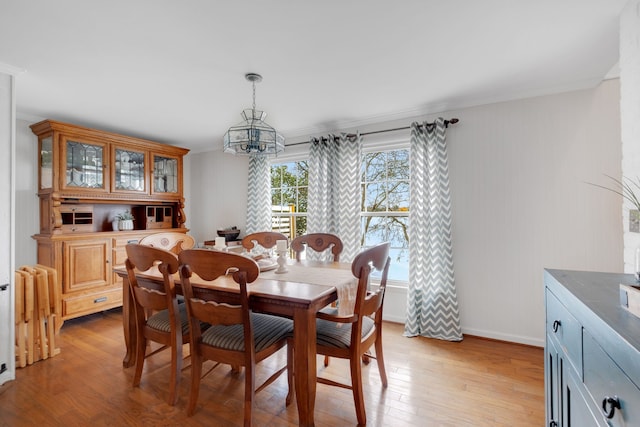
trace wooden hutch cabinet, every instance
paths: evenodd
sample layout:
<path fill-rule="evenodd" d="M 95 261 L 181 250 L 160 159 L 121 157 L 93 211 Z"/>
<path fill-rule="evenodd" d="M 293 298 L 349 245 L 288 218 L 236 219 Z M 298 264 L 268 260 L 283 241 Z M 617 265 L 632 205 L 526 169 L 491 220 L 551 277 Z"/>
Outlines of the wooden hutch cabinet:
<path fill-rule="evenodd" d="M 187 149 L 122 135 L 49 120 L 45 120 L 30 126 L 38 138 L 38 194 L 40 206 L 40 232 L 36 235 L 38 263 L 56 268 L 62 289 L 63 320 L 82 316 L 122 305 L 122 280 L 113 273 L 113 268 L 124 266 L 126 244 L 137 241 L 146 235 L 162 231 L 186 232 L 185 223 L 183 189 L 183 156 L 189 153 Z M 118 214 L 129 210 L 134 216 L 134 229 L 129 231 L 114 231 L 112 224 Z"/>

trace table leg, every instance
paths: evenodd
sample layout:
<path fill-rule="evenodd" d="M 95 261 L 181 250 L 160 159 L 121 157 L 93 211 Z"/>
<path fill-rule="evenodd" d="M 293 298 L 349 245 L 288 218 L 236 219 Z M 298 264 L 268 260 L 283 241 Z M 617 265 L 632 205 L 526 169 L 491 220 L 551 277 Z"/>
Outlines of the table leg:
<path fill-rule="evenodd" d="M 316 325 L 315 314 L 312 310 L 296 309 L 294 313 L 294 379 L 300 426 L 314 426 L 314 412 L 316 389 Z"/>
<path fill-rule="evenodd" d="M 128 280 L 125 276 L 123 279 L 123 306 L 122 311 L 123 327 L 126 350 L 125 356 L 123 360 L 123 367 L 127 368 L 133 366 L 135 363 L 136 335 L 135 322 L 135 317 L 133 312 L 134 304 L 130 290 Z"/>

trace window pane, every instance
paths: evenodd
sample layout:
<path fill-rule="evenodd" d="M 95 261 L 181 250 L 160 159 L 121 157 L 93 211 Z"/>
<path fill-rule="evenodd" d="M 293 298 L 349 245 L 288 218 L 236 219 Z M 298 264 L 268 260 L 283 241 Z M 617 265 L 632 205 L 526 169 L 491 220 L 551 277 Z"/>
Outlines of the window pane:
<path fill-rule="evenodd" d="M 295 219 L 295 230 L 296 234 L 289 237 L 293 238 L 297 237 L 297 236 L 306 234 L 307 230 L 307 218 L 304 216 L 296 216 Z"/>
<path fill-rule="evenodd" d="M 409 180 L 409 150 L 407 149 L 405 150 L 397 150 L 391 151 L 387 153 L 387 165 L 388 175 L 389 179 L 396 179 Z"/>
<path fill-rule="evenodd" d="M 307 212 L 308 191 L 308 187 L 302 187 L 298 189 L 298 195 L 297 212 Z"/>
<path fill-rule="evenodd" d="M 280 165 L 272 165 L 271 168 L 271 185 L 272 189 L 275 188 L 279 188 L 281 187 L 282 175 L 282 170 L 284 166 Z"/>
<path fill-rule="evenodd" d="M 308 166 L 307 161 L 302 161 L 297 163 L 298 171 L 298 185 L 301 186 L 308 186 Z"/>
<path fill-rule="evenodd" d="M 403 281 L 408 282 L 409 276 L 409 253 L 408 249 L 394 249 L 392 248 L 389 254 L 391 261 L 388 274 L 388 279 L 391 280 Z M 380 278 L 382 273 L 376 270 L 372 275 L 373 277 Z"/>
<path fill-rule="evenodd" d="M 386 178 L 386 152 L 378 152 L 376 153 L 368 153 L 364 155 L 364 175 L 365 181 L 377 181 L 382 180 Z"/>
<path fill-rule="evenodd" d="M 364 239 L 363 246 L 368 247 L 384 242 L 388 240 L 388 221 L 389 217 L 362 217 L 362 228 Z"/>
<path fill-rule="evenodd" d="M 385 183 L 371 183 L 366 185 L 365 200 L 365 212 L 377 212 L 386 211 L 386 198 Z"/>
<path fill-rule="evenodd" d="M 387 238 L 390 242 L 392 247 L 401 248 L 408 248 L 408 231 L 409 217 L 385 217 L 389 220 L 387 221 L 388 231 Z"/>
<path fill-rule="evenodd" d="M 388 198 L 388 211 L 409 211 L 409 182 L 399 181 L 397 182 L 390 182 L 387 196 Z"/>
<path fill-rule="evenodd" d="M 279 188 L 273 189 L 272 187 L 272 205 L 274 206 L 278 206 L 282 205 L 282 196 L 281 192 Z"/>

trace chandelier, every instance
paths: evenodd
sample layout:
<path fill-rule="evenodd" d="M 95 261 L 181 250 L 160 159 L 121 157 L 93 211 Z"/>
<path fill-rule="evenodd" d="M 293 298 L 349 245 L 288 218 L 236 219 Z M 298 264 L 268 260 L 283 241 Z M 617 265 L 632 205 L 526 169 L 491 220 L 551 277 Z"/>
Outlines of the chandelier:
<path fill-rule="evenodd" d="M 262 79 L 261 75 L 254 73 L 248 73 L 244 77 L 253 84 L 253 104 L 251 109 L 245 109 L 241 114 L 244 120 L 240 123 L 229 128 L 224 137 L 224 152 L 236 154 L 261 155 L 275 155 L 284 150 L 284 137 L 264 121 L 266 113 L 262 111 L 256 110 L 255 95 L 255 87 Z"/>

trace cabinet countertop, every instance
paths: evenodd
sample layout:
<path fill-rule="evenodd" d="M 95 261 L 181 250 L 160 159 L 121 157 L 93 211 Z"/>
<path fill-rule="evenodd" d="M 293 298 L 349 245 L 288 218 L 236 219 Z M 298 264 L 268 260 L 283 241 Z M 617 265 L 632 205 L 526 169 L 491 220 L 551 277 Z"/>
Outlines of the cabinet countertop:
<path fill-rule="evenodd" d="M 603 348 L 630 377 L 636 385 L 640 387 L 640 319 L 620 305 L 620 284 L 632 285 L 637 284 L 632 274 L 609 273 L 545 269 L 545 286 L 559 298 L 571 313 L 575 316 L 585 329 L 589 330 Z"/>

